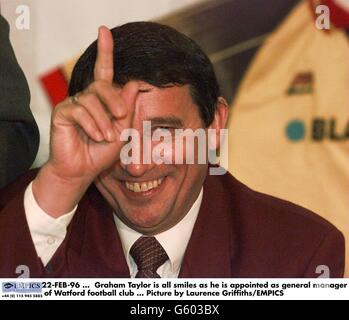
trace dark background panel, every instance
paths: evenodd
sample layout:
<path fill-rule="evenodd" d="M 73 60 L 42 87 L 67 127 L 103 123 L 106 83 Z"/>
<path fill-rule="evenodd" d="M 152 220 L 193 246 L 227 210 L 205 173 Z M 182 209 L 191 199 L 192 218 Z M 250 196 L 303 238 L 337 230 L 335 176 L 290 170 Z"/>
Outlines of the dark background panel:
<path fill-rule="evenodd" d="M 214 64 L 215 69 L 222 93 L 231 103 L 234 98 L 239 84 L 248 66 L 258 49 L 269 33 L 273 31 L 286 16 L 299 0 L 211 0 L 195 5 L 184 10 L 178 11 L 157 21 L 169 25 L 184 33 L 195 40 L 204 50 L 209 56 Z"/>

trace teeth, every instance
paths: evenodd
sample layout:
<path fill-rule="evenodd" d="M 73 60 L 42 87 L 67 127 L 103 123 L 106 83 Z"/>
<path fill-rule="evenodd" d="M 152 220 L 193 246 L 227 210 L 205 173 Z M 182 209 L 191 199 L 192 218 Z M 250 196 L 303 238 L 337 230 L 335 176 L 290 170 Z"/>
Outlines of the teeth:
<path fill-rule="evenodd" d="M 127 189 L 132 191 L 135 192 L 145 192 L 157 187 L 162 183 L 163 179 L 164 178 L 161 178 L 150 181 L 138 183 L 136 182 L 125 182 L 125 185 Z"/>

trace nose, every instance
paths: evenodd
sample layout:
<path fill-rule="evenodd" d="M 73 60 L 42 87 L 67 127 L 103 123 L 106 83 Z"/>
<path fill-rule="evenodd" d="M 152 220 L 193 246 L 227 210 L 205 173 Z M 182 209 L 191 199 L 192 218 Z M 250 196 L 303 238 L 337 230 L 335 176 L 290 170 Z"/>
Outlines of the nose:
<path fill-rule="evenodd" d="M 137 164 L 133 163 L 127 164 L 123 164 L 121 161 L 121 167 L 126 171 L 128 175 L 135 177 L 141 177 L 152 168 L 152 165 L 150 164 Z"/>
<path fill-rule="evenodd" d="M 129 176 L 138 177 L 142 176 L 152 169 L 155 165 L 151 158 L 151 148 L 143 148 L 143 142 L 139 145 L 133 146 L 134 148 L 130 153 L 131 158 L 125 159 L 127 161 L 123 161 L 123 157 L 121 157 L 120 162 L 121 167 L 126 171 Z M 135 156 L 133 159 L 133 155 Z"/>
<path fill-rule="evenodd" d="M 149 171 L 153 169 L 156 165 L 153 161 L 152 156 L 153 150 L 151 122 L 146 120 L 142 120 L 144 117 L 140 115 L 135 117 L 131 125 L 132 131 L 128 146 L 124 151 L 120 153 L 120 164 L 123 170 L 125 170 L 129 176 L 140 177 L 144 175 Z"/>

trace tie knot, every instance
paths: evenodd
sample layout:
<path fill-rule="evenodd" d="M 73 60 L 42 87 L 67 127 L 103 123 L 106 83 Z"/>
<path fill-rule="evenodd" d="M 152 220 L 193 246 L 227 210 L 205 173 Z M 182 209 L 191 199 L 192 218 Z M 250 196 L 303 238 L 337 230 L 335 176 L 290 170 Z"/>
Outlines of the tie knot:
<path fill-rule="evenodd" d="M 155 272 L 162 264 L 168 260 L 168 257 L 165 251 L 161 245 L 156 239 L 155 237 L 148 237 L 142 236 L 134 243 L 130 250 L 130 253 L 138 267 L 138 272 L 136 276 L 138 278 L 142 277 L 145 278 L 157 278 L 160 276 Z"/>

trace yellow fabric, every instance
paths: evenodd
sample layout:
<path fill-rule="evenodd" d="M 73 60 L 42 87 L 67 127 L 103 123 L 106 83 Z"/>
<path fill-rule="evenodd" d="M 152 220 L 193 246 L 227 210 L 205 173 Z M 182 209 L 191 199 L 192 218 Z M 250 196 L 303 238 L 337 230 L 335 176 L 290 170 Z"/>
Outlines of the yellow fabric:
<path fill-rule="evenodd" d="M 70 81 L 71 75 L 74 67 L 78 59 L 78 57 L 76 57 L 71 59 L 64 64 L 62 65 L 61 69 L 63 73 L 66 80 L 69 81 Z"/>
<path fill-rule="evenodd" d="M 336 29 L 326 32 L 316 29 L 314 19 L 306 2 L 301 2 L 271 36 L 257 54 L 243 81 L 232 109 L 229 122 L 229 170 L 243 182 L 255 189 L 296 203 L 321 215 L 343 232 L 346 238 L 346 277 L 349 275 L 349 140 L 343 137 L 348 130 L 349 108 L 349 41 L 344 31 Z M 326 136 L 320 141 L 312 139 L 312 125 L 315 118 L 320 118 L 325 121 Z M 310 75 L 310 80 L 305 80 L 305 92 L 288 93 L 288 89 L 297 88 L 300 82 L 296 75 Z M 330 139 L 330 122 L 332 118 L 335 123 L 334 134 L 343 140 Z M 296 128 L 296 138 L 291 139 L 292 133 Z M 302 140 L 302 134 L 302 127 L 306 131 Z M 289 125 L 290 133 L 286 133 Z"/>

